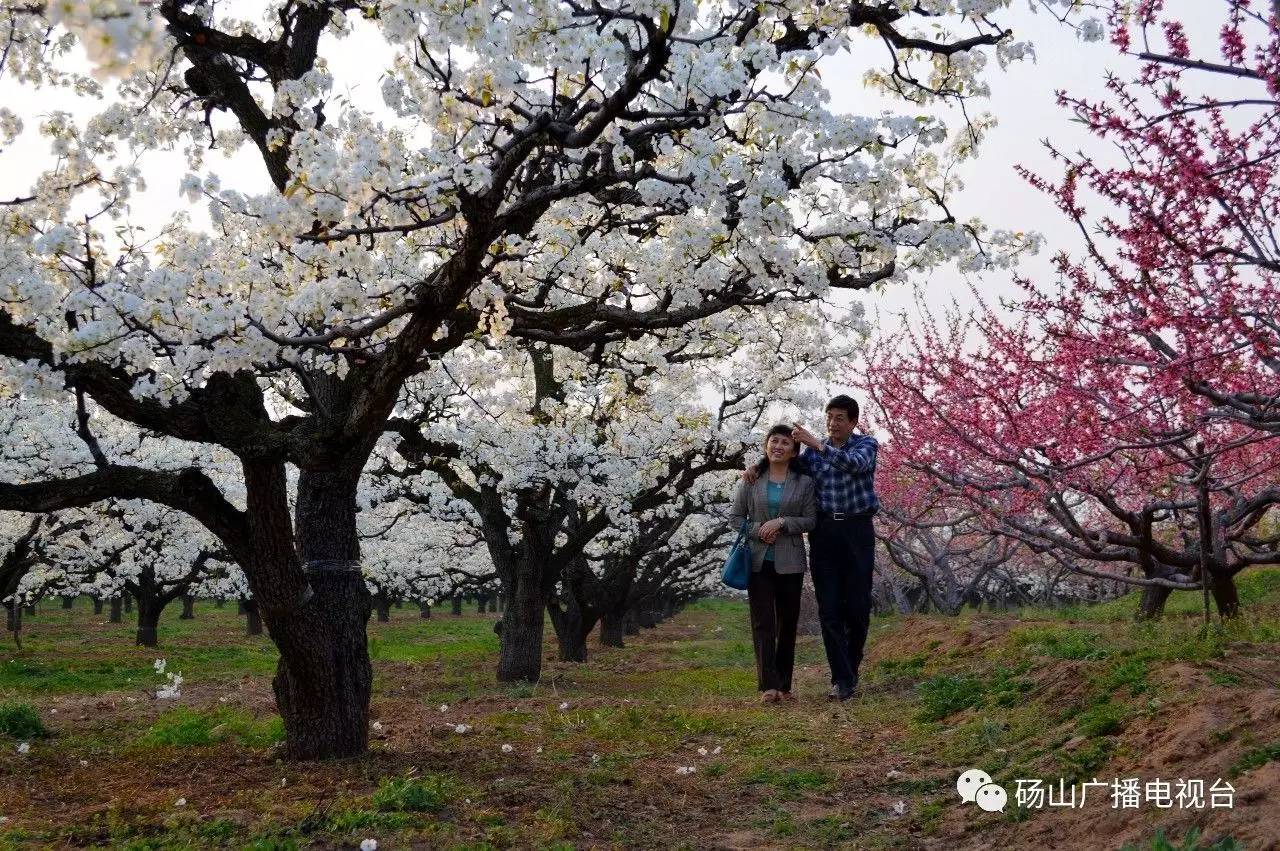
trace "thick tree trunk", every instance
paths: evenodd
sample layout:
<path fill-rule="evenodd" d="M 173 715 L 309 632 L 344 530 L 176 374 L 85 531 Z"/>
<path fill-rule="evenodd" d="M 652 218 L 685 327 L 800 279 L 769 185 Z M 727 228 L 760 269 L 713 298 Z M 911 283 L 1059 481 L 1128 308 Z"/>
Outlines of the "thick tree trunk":
<path fill-rule="evenodd" d="M 22 607 L 11 601 L 5 603 L 6 615 L 6 631 L 15 634 L 21 632 L 22 616 Z"/>
<path fill-rule="evenodd" d="M 182 611 L 179 619 L 184 620 L 194 619 L 194 610 L 195 598 L 191 595 L 183 595 L 182 600 Z"/>
<path fill-rule="evenodd" d="M 646 605 L 636 613 L 637 622 L 640 627 L 647 629 L 651 629 L 657 626 L 657 622 L 654 610 Z"/>
<path fill-rule="evenodd" d="M 624 647 L 624 625 L 625 617 L 620 613 L 605 613 L 601 619 L 600 642 L 602 646 L 620 648 Z"/>
<path fill-rule="evenodd" d="M 461 596 L 454 596 L 451 600 L 451 614 L 455 616 L 461 616 L 463 612 L 463 601 Z"/>
<path fill-rule="evenodd" d="M 62 610 L 70 610 L 74 608 L 74 604 L 75 598 L 71 596 L 64 596 L 62 599 Z"/>
<path fill-rule="evenodd" d="M 366 626 L 371 610 L 371 598 L 359 569 L 360 550 L 356 527 L 356 485 L 359 468 L 344 473 L 301 470 L 298 483 L 294 535 L 310 592 L 289 607 L 273 603 L 267 611 L 268 626 L 281 654 L 273 686 L 286 733 L 286 754 L 293 759 L 320 759 L 358 755 L 367 749 L 372 672 L 368 655 Z M 283 469 L 278 481 L 280 502 L 284 503 Z"/>
<path fill-rule="evenodd" d="M 378 622 L 389 622 L 391 602 L 385 594 L 380 593 L 373 596 L 372 602 L 376 613 Z"/>
<path fill-rule="evenodd" d="M 557 639 L 560 661 L 571 662 L 587 662 L 586 632 L 590 629 L 585 624 L 580 607 L 570 597 L 563 607 L 559 602 L 553 601 L 547 607 Z"/>
<path fill-rule="evenodd" d="M 506 597 L 501 638 L 501 647 L 497 678 L 499 682 L 535 682 L 540 679 L 546 606 L 542 566 L 524 563 L 516 568 L 512 581 L 504 583 L 503 593 Z"/>
<path fill-rule="evenodd" d="M 110 599 L 110 604 L 109 623 L 122 623 L 123 617 L 123 601 L 122 596 L 118 595 Z"/>
<path fill-rule="evenodd" d="M 432 615 L 430 604 L 424 601 L 419 602 L 420 614 L 420 618 L 425 619 L 430 619 Z"/>
<path fill-rule="evenodd" d="M 1210 590 L 1221 618 L 1233 618 L 1238 616 L 1240 612 L 1240 602 L 1234 576 L 1230 574 L 1219 573 L 1211 574 L 1213 583 Z"/>
<path fill-rule="evenodd" d="M 477 614 L 485 614 L 486 612 L 489 599 L 488 595 L 477 595 Z"/>
<path fill-rule="evenodd" d="M 624 631 L 626 635 L 634 636 L 639 634 L 640 630 L 640 625 L 636 610 L 633 608 L 627 610 L 624 620 Z"/>
<path fill-rule="evenodd" d="M 1138 612 L 1136 614 L 1137 620 L 1156 620 L 1162 617 L 1165 605 L 1173 590 L 1162 586 L 1146 586 L 1143 591 Z"/>
<path fill-rule="evenodd" d="M 127 592 L 123 593 L 124 605 L 124 613 L 132 613 L 134 610 L 134 601 L 132 595 Z"/>
<path fill-rule="evenodd" d="M 240 604 L 242 611 L 246 618 L 246 635 L 251 636 L 261 635 L 263 631 L 263 626 L 261 616 L 256 603 L 251 600 L 247 601 L 242 600 Z"/>
<path fill-rule="evenodd" d="M 93 600 L 93 613 L 96 615 L 102 615 L 104 607 L 103 599 L 94 597 Z"/>
<path fill-rule="evenodd" d="M 164 606 L 158 599 L 141 597 L 137 601 L 137 614 L 136 645 L 153 648 L 158 646 L 158 622 Z"/>

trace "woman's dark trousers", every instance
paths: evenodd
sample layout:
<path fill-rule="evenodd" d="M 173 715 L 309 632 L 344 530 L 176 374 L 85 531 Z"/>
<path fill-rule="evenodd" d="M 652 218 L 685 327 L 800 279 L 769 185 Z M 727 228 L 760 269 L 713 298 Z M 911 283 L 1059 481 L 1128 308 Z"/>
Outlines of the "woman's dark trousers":
<path fill-rule="evenodd" d="M 791 691 L 795 646 L 803 580 L 803 574 L 777 574 L 773 561 L 766 561 L 760 571 L 750 573 L 748 590 L 759 690 Z"/>

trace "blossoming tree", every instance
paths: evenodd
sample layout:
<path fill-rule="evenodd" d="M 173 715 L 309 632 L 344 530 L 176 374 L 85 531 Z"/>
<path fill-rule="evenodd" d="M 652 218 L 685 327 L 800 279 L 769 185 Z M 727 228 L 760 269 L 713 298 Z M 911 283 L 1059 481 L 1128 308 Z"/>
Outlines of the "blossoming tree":
<path fill-rule="evenodd" d="M 213 4 L 175 0 L 118 2 L 4 4 L 4 84 L 64 87 L 89 99 L 92 115 L 55 112 L 39 123 L 50 153 L 26 189 L 0 206 L 0 358 L 7 383 L 69 404 L 81 392 L 114 417 L 174 442 L 219 448 L 235 458 L 244 504 L 232 500 L 202 467 L 158 468 L 104 456 L 63 478 L 20 477 L 0 483 L 0 508 L 46 512 L 118 498 L 160 502 L 201 522 L 243 569 L 281 659 L 274 684 L 290 757 L 317 758 L 360 753 L 366 746 L 371 675 L 364 633 L 370 602 L 361 573 L 356 494 L 368 457 L 390 424 L 406 382 L 472 335 L 509 336 L 582 350 L 681 326 L 730 308 L 821 297 L 833 288 L 863 287 L 958 257 L 977 261 L 1017 241 L 957 223 L 946 209 L 945 127 L 936 117 L 834 115 L 817 66 L 822 56 L 848 46 L 888 45 L 887 83 L 918 101 L 972 94 L 985 47 L 1008 51 L 1009 37 L 990 17 L 1004 2 L 722 4 L 649 0 L 623 5 L 538 1 L 524 4 L 275 0 L 257 7 L 257 20 L 237 20 Z M 135 198 L 170 167 L 165 148 L 185 156 L 190 172 L 179 192 L 208 206 L 208 229 L 173 202 L 169 215 L 143 214 Z M 149 48 L 110 89 L 65 67 L 76 38 L 118 60 L 123 39 L 146 38 Z M 360 70 L 380 70 L 384 105 L 353 101 L 334 77 L 345 38 L 362 39 Z M 226 187 L 207 161 L 209 148 L 257 159 L 261 182 Z M 27 117 L 5 112 L 5 134 L 23 132 Z M 149 19 L 163 24 L 164 36 L 138 35 Z M 286 466 L 299 470 L 291 509 Z"/>

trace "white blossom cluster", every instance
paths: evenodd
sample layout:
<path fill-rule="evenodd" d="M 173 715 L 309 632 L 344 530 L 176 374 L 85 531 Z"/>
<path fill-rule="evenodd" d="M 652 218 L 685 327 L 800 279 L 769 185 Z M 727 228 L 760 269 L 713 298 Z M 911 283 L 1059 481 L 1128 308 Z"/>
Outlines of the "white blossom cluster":
<path fill-rule="evenodd" d="M 322 57 L 301 76 L 255 91 L 271 124 L 265 146 L 288 152 L 289 183 L 284 192 L 235 189 L 202 164 L 206 130 L 197 108 L 160 85 L 156 75 L 180 73 L 182 67 L 145 51 L 155 12 L 135 2 L 48 3 L 46 21 L 70 28 L 103 50 L 129 55 L 135 73 L 118 87 L 118 99 L 86 120 L 55 112 L 39 127 L 57 158 L 34 180 L 32 201 L 0 212 L 0 299 L 69 357 L 116 360 L 142 373 L 135 394 L 178 399 L 212 373 L 303 361 L 343 373 L 344 358 L 273 341 L 352 325 L 405 302 L 414 285 L 436 273 L 466 230 L 458 218 L 443 216 L 440 225 L 330 241 L 299 241 L 300 234 L 368 229 L 381 222 L 428 218 L 491 186 L 498 152 L 521 122 L 515 109 L 546 102 L 549 95 L 600 97 L 627 76 L 641 32 L 632 20 L 616 19 L 588 37 L 567 5 L 543 0 L 517 4 L 444 0 L 380 4 L 371 22 L 335 20 L 336 34 L 375 26 L 389 65 L 380 85 L 386 105 L 335 97 L 339 82 Z M 955 259 L 978 265 L 1006 252 L 979 252 L 970 229 L 939 223 L 933 190 L 947 191 L 946 126 L 933 117 L 835 114 L 815 62 L 853 37 L 836 4 L 784 3 L 768 7 L 765 20 L 738 38 L 719 30 L 738 4 L 696 3 L 673 8 L 656 0 L 629 5 L 630 12 L 666 22 L 675 36 L 667 70 L 638 94 L 635 107 L 660 111 L 671 103 L 737 103 L 733 110 L 712 109 L 706 125 L 654 136 L 653 176 L 636 183 L 641 214 L 677 206 L 688 214 L 665 217 L 652 237 L 639 238 L 627 228 L 597 227 L 608 207 L 587 193 L 556 201 L 527 234 L 509 234 L 493 247 L 504 256 L 469 301 L 489 314 L 484 327 L 498 337 L 509 327 L 507 304 L 555 277 L 547 308 L 584 303 L 614 292 L 618 304 L 692 306 L 733 279 L 766 292 L 786 287 L 823 295 L 831 268 L 869 271 L 897 259 L 893 279 Z M 146 162 L 162 147 L 185 145 L 197 168 L 180 181 L 178 197 L 206 199 L 215 232 L 205 232 L 180 215 L 157 231 L 116 230 L 137 217 L 130 200 L 145 184 Z M 938 59 L 934 83 L 981 95 L 986 52 L 978 48 Z M 640 123 L 618 119 L 601 130 L 616 170 L 636 166 L 625 139 Z M 778 56 L 771 43 L 787 19 L 813 29 L 818 47 Z M 265 38 L 274 34 L 277 3 L 270 3 L 260 22 L 215 20 L 208 6 L 196 6 L 212 23 Z M 976 21 L 1004 2 L 930 3 L 930 11 Z M 247 142 L 243 130 L 218 124 L 214 146 L 231 151 Z M 403 322 L 390 322 L 368 339 L 375 348 L 395 336 Z M 81 209 L 90 203 L 104 205 L 111 216 L 86 225 Z M 56 320 L 69 309 L 86 315 L 73 329 Z M 1002 43 L 1001 61 L 1022 57 L 1026 48 Z M 740 186 L 733 211 L 726 207 L 725 186 Z M 525 201 L 509 190 L 497 214 Z M 13 115 L 0 122 L 5 133 L 30 117 Z M 432 64 L 453 69 L 446 78 L 431 72 Z M 560 89 L 547 91 L 548 73 Z"/>
<path fill-rule="evenodd" d="M 453 310 L 478 319 L 463 344 L 432 354 L 402 390 L 395 415 L 420 420 L 423 439 L 452 447 L 457 474 L 468 487 L 494 490 L 511 516 L 521 493 L 538 486 L 611 520 L 589 555 L 625 548 L 645 524 L 676 510 L 676 492 L 644 513 L 631 510 L 635 497 L 659 486 L 673 457 L 755 446 L 773 418 L 817 412 L 863 328 L 860 315 L 838 319 L 819 305 L 836 287 L 891 283 L 951 262 L 970 270 L 1005 263 L 1036 244 L 1033 237 L 954 222 L 938 202 L 958 189 L 952 163 L 973 155 L 982 120 L 958 132 L 933 115 L 836 113 L 818 63 L 869 35 L 852 27 L 840 3 L 636 0 L 590 27 L 573 5 L 547 0 L 398 0 L 333 14 L 327 34 L 375 45 L 363 65 L 379 73 L 375 89 L 339 60 L 348 43 L 321 40 L 319 58 L 294 77 L 244 83 L 258 119 L 240 123 L 218 93 L 196 91 L 187 74 L 201 69 L 160 27 L 161 7 L 123 0 L 87 0 L 0 10 L 12 34 L 0 78 L 34 88 L 56 86 L 79 96 L 81 109 L 24 114 L 0 108 L 0 142 L 38 132 L 48 147 L 43 163 L 22 166 L 30 187 L 0 207 L 0 310 L 50 344 L 55 365 L 92 362 L 130 376 L 134 398 L 178 405 L 219 374 L 250 373 L 267 392 L 274 417 L 301 416 L 310 390 L 295 376 L 324 371 L 342 379 L 359 359 L 380 356 L 405 330 L 413 309 L 451 279 L 462 246 L 485 259 Z M 405 482 L 369 474 L 359 493 L 362 567 L 372 591 L 430 601 L 492 571 L 475 509 L 429 471 Z M 58 585 L 108 595 L 144 570 L 176 578 L 212 539 L 173 511 L 122 499 L 91 518 L 90 541 L 69 540 L 30 576 L 28 593 Z M 60 372 L 26 357 L 0 357 L 0 388 L 14 439 L 0 451 L 0 480 L 17 483 L 89 473 L 96 461 L 76 430 L 75 402 Z M 242 472 L 230 453 L 123 426 L 88 402 L 88 421 L 109 460 L 164 470 L 203 469 L 236 507 L 244 508 Z M 902 33 L 929 38 L 986 30 L 1006 0 L 923 0 L 903 6 Z M 1030 56 L 1026 45 L 1007 44 L 925 57 L 924 85 L 955 97 L 981 96 L 990 53 L 1002 63 Z M 531 360 L 530 323 L 579 310 L 595 316 L 576 332 L 632 323 L 598 343 L 545 334 L 556 389 L 540 390 Z M 209 2 L 185 5 L 204 25 L 265 43 L 281 36 L 283 1 L 272 0 L 238 18 Z M 98 71 L 118 75 L 109 87 L 59 67 L 78 42 Z M 709 476 L 683 495 L 704 506 L 728 497 L 731 475 Z M 230 565 L 207 578 L 202 594 L 243 595 L 245 578 Z M 667 331 L 659 320 L 732 296 L 750 305 L 681 321 Z M 673 548 L 705 538 L 717 522 L 710 513 L 676 532 Z M 369 467 L 404 471 L 392 435 L 385 436 Z M 211 154 L 258 157 L 271 168 L 249 176 Z M 630 92 L 627 107 L 594 124 L 603 104 Z M 914 102 L 887 70 L 900 57 L 888 55 L 878 80 Z M 537 150 L 514 171 L 507 168 L 512 149 Z M 454 327 L 441 322 L 432 339 L 448 340 Z M 174 151 L 186 161 L 186 173 L 172 174 Z M 655 55 L 665 67 L 636 76 Z M 797 27 L 805 37 L 778 50 Z"/>

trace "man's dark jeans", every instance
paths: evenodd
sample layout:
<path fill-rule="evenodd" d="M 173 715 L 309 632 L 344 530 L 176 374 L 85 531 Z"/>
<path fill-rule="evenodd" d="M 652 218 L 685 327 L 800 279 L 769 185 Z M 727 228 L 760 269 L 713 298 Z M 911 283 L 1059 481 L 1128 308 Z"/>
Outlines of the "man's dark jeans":
<path fill-rule="evenodd" d="M 869 625 L 875 546 L 874 528 L 870 515 L 840 521 L 820 519 L 810 536 L 812 577 L 832 683 L 842 689 L 849 689 L 856 685 Z"/>

